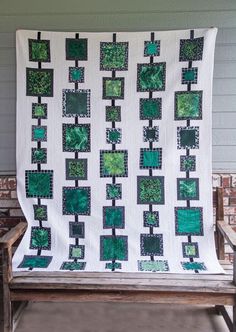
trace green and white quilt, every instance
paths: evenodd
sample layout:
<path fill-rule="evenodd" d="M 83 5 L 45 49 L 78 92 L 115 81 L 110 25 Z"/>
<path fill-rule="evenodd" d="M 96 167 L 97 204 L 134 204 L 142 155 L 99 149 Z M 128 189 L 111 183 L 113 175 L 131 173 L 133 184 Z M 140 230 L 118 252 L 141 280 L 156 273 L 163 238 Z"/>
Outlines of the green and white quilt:
<path fill-rule="evenodd" d="M 14 270 L 83 271 L 181 273 L 222 273 L 216 258 L 213 231 L 212 191 L 211 178 L 211 129 L 212 83 L 215 41 L 217 28 L 177 31 L 97 33 L 74 32 L 17 31 L 17 177 L 18 197 L 29 226 L 13 260 Z"/>

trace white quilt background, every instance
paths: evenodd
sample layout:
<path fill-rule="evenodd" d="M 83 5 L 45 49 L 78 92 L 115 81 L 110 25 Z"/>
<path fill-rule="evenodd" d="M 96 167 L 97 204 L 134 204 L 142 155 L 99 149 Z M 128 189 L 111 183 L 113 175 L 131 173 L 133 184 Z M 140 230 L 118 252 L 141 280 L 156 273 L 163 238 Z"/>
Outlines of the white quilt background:
<path fill-rule="evenodd" d="M 180 40 L 189 38 L 190 30 L 155 32 L 155 38 L 161 41 L 160 56 L 154 58 L 154 62 L 166 62 L 166 90 L 153 92 L 153 98 L 162 97 L 162 120 L 153 120 L 153 125 L 159 126 L 159 142 L 154 142 L 154 147 L 162 147 L 163 158 L 162 169 L 153 171 L 153 175 L 165 176 L 165 205 L 154 205 L 154 210 L 159 210 L 160 226 L 154 229 L 154 233 L 163 234 L 164 255 L 155 259 L 168 261 L 170 273 L 194 273 L 194 271 L 184 271 L 180 262 L 189 260 L 183 258 L 182 249 L 182 242 L 187 242 L 187 236 L 176 236 L 174 207 L 186 206 L 185 202 L 177 200 L 177 179 L 185 176 L 180 170 L 179 157 L 186 152 L 177 148 L 177 126 L 186 126 L 186 121 L 174 121 L 174 91 L 186 91 L 186 85 L 181 84 L 181 70 L 188 63 L 179 61 Z M 150 259 L 140 254 L 140 233 L 148 233 L 147 228 L 143 227 L 143 211 L 147 209 L 147 205 L 137 205 L 137 176 L 148 175 L 148 171 L 139 169 L 140 148 L 148 147 L 147 143 L 143 142 L 143 126 L 147 126 L 147 121 L 139 120 L 139 98 L 148 98 L 148 93 L 137 92 L 137 64 L 149 62 L 149 57 L 143 57 L 144 41 L 150 39 L 150 32 L 117 32 L 117 42 L 129 42 L 128 71 L 116 71 L 116 77 L 125 77 L 124 99 L 116 101 L 116 105 L 120 105 L 122 121 L 117 123 L 117 127 L 122 128 L 122 142 L 116 146 L 120 150 L 128 150 L 128 178 L 117 178 L 117 183 L 122 183 L 122 199 L 116 202 L 118 206 L 125 206 L 125 228 L 116 230 L 116 235 L 128 235 L 128 261 L 122 261 L 122 269 L 116 271 L 129 272 L 138 271 L 138 260 Z M 65 55 L 65 38 L 74 38 L 75 32 L 47 32 L 41 31 L 41 39 L 50 39 L 51 62 L 42 64 L 42 68 L 54 68 L 54 97 L 42 97 L 42 101 L 48 104 L 48 120 L 42 120 L 42 125 L 47 125 L 47 142 L 43 142 L 42 147 L 47 147 L 47 164 L 42 164 L 42 169 L 53 170 L 54 174 L 53 187 L 53 199 L 41 199 L 42 204 L 48 205 L 48 221 L 43 221 L 43 226 L 51 228 L 51 250 L 42 250 L 42 255 L 54 256 L 46 271 L 59 271 L 63 261 L 68 261 L 69 244 L 74 242 L 69 237 L 69 222 L 74 220 L 73 216 L 62 215 L 62 186 L 74 186 L 74 181 L 65 180 L 65 158 L 73 158 L 74 153 L 62 151 L 62 123 L 74 123 L 74 118 L 66 118 L 62 116 L 62 89 L 74 89 L 74 84 L 68 82 L 68 67 L 74 65 L 74 61 L 67 61 Z M 111 72 L 100 71 L 100 42 L 112 42 L 112 33 L 92 33 L 80 32 L 79 37 L 88 39 L 88 61 L 79 61 L 79 65 L 85 67 L 85 83 L 79 83 L 79 89 L 91 89 L 91 118 L 79 118 L 79 123 L 91 123 L 91 152 L 79 153 L 80 158 L 88 158 L 88 180 L 79 180 L 79 186 L 91 186 L 91 216 L 79 216 L 80 221 L 85 221 L 85 239 L 80 239 L 80 244 L 85 244 L 85 271 L 108 271 L 105 267 L 106 262 L 100 260 L 100 235 L 111 235 L 111 229 L 103 229 L 102 207 L 112 204 L 106 200 L 106 183 L 111 183 L 111 178 L 100 178 L 99 154 L 102 149 L 111 149 L 111 144 L 106 144 L 106 129 L 112 125 L 105 121 L 105 106 L 110 104 L 110 100 L 102 100 L 102 78 L 111 76 Z M 200 127 L 199 148 L 191 151 L 197 157 L 196 172 L 191 173 L 190 177 L 199 178 L 200 199 L 191 201 L 191 206 L 199 206 L 203 208 L 203 218 L 204 236 L 192 236 L 192 242 L 198 242 L 200 257 L 193 260 L 205 263 L 207 270 L 200 273 L 222 273 L 217 261 L 213 233 L 211 166 L 212 83 L 215 40 L 217 29 L 194 29 L 194 37 L 204 37 L 203 59 L 192 63 L 198 68 L 198 83 L 193 85 L 193 90 L 203 90 L 203 99 L 202 104 L 203 120 L 191 120 L 191 125 Z M 33 214 L 33 204 L 37 203 L 37 198 L 26 198 L 25 183 L 25 170 L 37 170 L 37 165 L 31 163 L 31 148 L 36 147 L 36 143 L 31 141 L 31 126 L 37 123 L 32 117 L 32 103 L 37 101 L 36 97 L 26 96 L 26 67 L 37 68 L 37 63 L 29 61 L 28 38 L 37 39 L 37 31 L 19 30 L 16 35 L 17 49 L 17 189 L 19 201 L 28 223 L 28 229 L 14 256 L 13 267 L 15 271 L 28 270 L 17 268 L 25 255 L 36 255 L 36 249 L 29 249 L 31 226 L 38 226 Z"/>

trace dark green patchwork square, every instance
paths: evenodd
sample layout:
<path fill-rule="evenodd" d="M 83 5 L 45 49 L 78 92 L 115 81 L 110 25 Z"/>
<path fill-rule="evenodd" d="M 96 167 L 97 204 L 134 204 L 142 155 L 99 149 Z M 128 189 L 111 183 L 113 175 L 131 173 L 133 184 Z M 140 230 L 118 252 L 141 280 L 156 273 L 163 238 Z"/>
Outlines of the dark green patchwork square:
<path fill-rule="evenodd" d="M 66 60 L 78 60 L 83 61 L 87 60 L 87 39 L 78 39 L 66 38 Z"/>
<path fill-rule="evenodd" d="M 175 210 L 175 227 L 176 235 L 189 235 L 202 236 L 203 234 L 203 225 L 202 208 L 200 207 L 185 208 L 183 207 L 176 207 Z"/>
<path fill-rule="evenodd" d="M 66 159 L 66 180 L 87 180 L 87 159 Z"/>
<path fill-rule="evenodd" d="M 202 91 L 177 91 L 179 92 L 175 92 L 175 120 L 198 120 L 202 119 Z"/>
<path fill-rule="evenodd" d="M 69 237 L 72 238 L 84 238 L 85 234 L 85 229 L 84 222 L 69 222 Z"/>
<path fill-rule="evenodd" d="M 107 235 L 109 236 L 100 236 L 100 259 L 101 261 L 105 261 L 112 260 L 112 261 L 116 260 L 127 261 L 128 259 L 128 237 L 126 236 L 111 236 Z"/>
<path fill-rule="evenodd" d="M 198 149 L 199 147 L 199 127 L 177 127 L 177 148 L 180 149 Z"/>
<path fill-rule="evenodd" d="M 144 211 L 143 213 L 144 227 L 159 227 L 159 212 L 157 211 Z"/>
<path fill-rule="evenodd" d="M 141 255 L 144 256 L 163 256 L 163 235 L 161 234 L 141 234 L 140 237 L 140 241 Z"/>
<path fill-rule="evenodd" d="M 32 227 L 31 230 L 30 249 L 37 249 L 50 250 L 51 248 L 51 232 L 50 228 L 38 227 Z"/>
<path fill-rule="evenodd" d="M 164 204 L 165 199 L 164 190 L 164 177 L 162 176 L 138 176 L 137 179 L 137 203 L 140 204 Z"/>
<path fill-rule="evenodd" d="M 53 95 L 53 69 L 42 69 L 30 68 L 26 68 L 26 94 L 27 96 L 48 97 L 52 97 Z"/>
<path fill-rule="evenodd" d="M 29 59 L 30 61 L 39 62 L 50 62 L 50 41 L 48 40 L 44 40 L 28 39 L 29 51 Z"/>
<path fill-rule="evenodd" d="M 152 63 L 138 64 L 137 67 L 138 76 L 137 77 L 137 91 L 144 92 L 159 91 L 163 91 L 165 90 L 166 70 L 166 64 L 165 62 L 162 62 L 158 63 Z"/>
<path fill-rule="evenodd" d="M 23 261 L 22 261 L 18 267 L 19 268 L 31 268 L 29 269 L 38 268 L 47 268 L 51 262 L 53 257 L 51 256 L 38 256 L 28 255 L 24 255 Z"/>
<path fill-rule="evenodd" d="M 85 246 L 83 245 L 70 245 L 69 248 L 69 259 L 84 259 L 85 253 Z"/>
<path fill-rule="evenodd" d="M 26 170 L 25 172 L 25 176 L 26 196 L 28 198 L 32 197 L 39 198 L 49 198 L 49 199 L 53 198 L 53 171 L 51 170 L 44 170 L 40 171 Z"/>
<path fill-rule="evenodd" d="M 182 68 L 182 84 L 197 84 L 198 74 L 198 69 L 197 67 L 193 67 L 191 68 Z"/>
<path fill-rule="evenodd" d="M 90 124 L 63 124 L 63 152 L 90 152 Z"/>
<path fill-rule="evenodd" d="M 124 228 L 125 220 L 125 208 L 122 206 L 106 206 L 104 207 L 103 208 L 103 227 L 104 229 L 111 228 L 117 228 L 121 229 Z"/>
<path fill-rule="evenodd" d="M 117 262 L 113 262 L 115 263 L 106 263 L 105 265 L 105 269 L 108 269 L 114 271 L 117 269 L 121 269 L 122 268 L 122 264 Z"/>
<path fill-rule="evenodd" d="M 122 77 L 110 78 L 112 77 L 103 77 L 103 99 L 124 99 L 124 78 Z"/>
<path fill-rule="evenodd" d="M 181 264 L 184 270 L 192 270 L 196 271 L 198 270 L 203 271 L 207 270 L 207 269 L 204 263 L 202 262 L 181 262 Z"/>
<path fill-rule="evenodd" d="M 45 126 L 34 126 L 33 124 L 32 129 L 32 141 L 47 141 L 47 127 Z"/>
<path fill-rule="evenodd" d="M 84 83 L 84 67 L 69 67 L 69 82 L 72 83 Z"/>
<path fill-rule="evenodd" d="M 106 184 L 106 199 L 109 200 L 114 200 L 121 199 L 122 197 L 122 185 L 120 184 Z"/>
<path fill-rule="evenodd" d="M 186 172 L 195 171 L 196 171 L 196 156 L 186 156 L 182 155 L 184 156 L 180 156 L 180 171 Z"/>
<path fill-rule="evenodd" d="M 159 128 L 158 126 L 155 126 L 151 127 L 143 127 L 143 138 L 144 142 L 157 142 L 159 139 Z"/>
<path fill-rule="evenodd" d="M 196 242 L 183 242 L 182 245 L 183 257 L 188 258 L 198 258 L 199 256 L 198 243 Z"/>
<path fill-rule="evenodd" d="M 151 149 L 145 148 L 141 148 L 140 151 L 140 169 L 161 169 L 162 167 L 162 148 L 155 148 Z"/>
<path fill-rule="evenodd" d="M 199 37 L 201 38 L 187 39 L 181 39 L 180 42 L 180 48 L 179 61 L 195 61 L 202 60 L 203 49 L 204 43 L 204 37 Z"/>
<path fill-rule="evenodd" d="M 35 119 L 47 119 L 47 104 L 45 103 L 32 103 L 32 118 Z"/>
<path fill-rule="evenodd" d="M 154 120 L 161 119 L 162 115 L 162 99 L 160 98 L 141 98 L 140 101 L 140 120 Z"/>
<path fill-rule="evenodd" d="M 85 269 L 86 263 L 87 262 L 72 262 L 68 261 L 70 262 L 63 262 L 60 268 L 62 270 L 67 270 L 72 271 L 79 270 L 77 271 L 83 270 Z"/>
<path fill-rule="evenodd" d="M 169 271 L 168 261 L 164 260 L 139 260 L 138 263 L 138 269 L 139 271 L 154 272 L 164 272 Z"/>
<path fill-rule="evenodd" d="M 114 177 L 112 176 L 121 177 L 127 177 L 128 175 L 128 166 L 127 168 L 128 160 L 128 154 L 127 150 L 101 150 L 100 153 L 100 176 L 103 177 Z"/>
<path fill-rule="evenodd" d="M 153 41 L 144 41 L 144 56 L 159 56 L 160 54 L 160 40 L 157 40 Z"/>
<path fill-rule="evenodd" d="M 121 120 L 121 107 L 119 106 L 106 106 L 106 121 L 109 122 L 120 122 Z"/>
<path fill-rule="evenodd" d="M 62 101 L 63 115 L 67 117 L 90 117 L 90 90 L 78 90 L 64 89 L 62 95 Z"/>
<path fill-rule="evenodd" d="M 120 144 L 121 142 L 122 133 L 120 128 L 107 128 L 106 131 L 106 139 L 107 143 L 114 144 Z"/>
<path fill-rule="evenodd" d="M 47 205 L 33 205 L 34 213 L 34 219 L 40 221 L 46 221 L 48 220 L 47 213 Z"/>
<path fill-rule="evenodd" d="M 31 161 L 33 164 L 36 163 L 43 164 L 47 163 L 47 149 L 45 148 L 32 148 L 32 152 Z"/>
<path fill-rule="evenodd" d="M 180 200 L 199 200 L 199 179 L 197 178 L 177 178 L 177 199 Z"/>
<path fill-rule="evenodd" d="M 100 70 L 127 70 L 128 68 L 128 42 L 101 42 L 100 45 Z"/>
<path fill-rule="evenodd" d="M 90 215 L 91 203 L 91 198 L 90 200 L 91 192 L 91 188 L 89 187 L 63 187 L 63 215 Z"/>

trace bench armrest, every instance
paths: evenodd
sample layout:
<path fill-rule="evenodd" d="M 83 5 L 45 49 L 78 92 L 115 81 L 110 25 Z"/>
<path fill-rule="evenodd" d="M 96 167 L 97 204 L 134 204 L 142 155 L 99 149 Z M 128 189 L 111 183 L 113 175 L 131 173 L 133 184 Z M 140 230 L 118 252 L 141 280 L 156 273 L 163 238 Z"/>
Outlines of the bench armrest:
<path fill-rule="evenodd" d="M 21 222 L 18 224 L 0 238 L 0 249 L 4 248 L 8 248 L 12 246 L 19 238 L 25 231 L 27 227 L 27 223 L 23 222 Z"/>
<path fill-rule="evenodd" d="M 216 223 L 216 225 L 218 229 L 224 238 L 225 238 L 227 242 L 233 250 L 234 251 L 236 251 L 236 233 L 232 228 L 231 226 L 227 224 L 224 220 L 217 220 Z"/>

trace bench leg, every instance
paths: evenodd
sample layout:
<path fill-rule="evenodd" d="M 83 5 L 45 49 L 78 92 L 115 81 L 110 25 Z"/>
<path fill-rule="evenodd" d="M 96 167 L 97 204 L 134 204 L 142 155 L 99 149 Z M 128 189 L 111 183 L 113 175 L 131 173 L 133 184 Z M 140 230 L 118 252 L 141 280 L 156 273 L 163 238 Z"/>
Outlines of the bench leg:
<path fill-rule="evenodd" d="M 13 332 L 12 326 L 13 328 L 12 319 L 12 304 L 10 298 L 10 294 L 8 290 L 8 293 L 6 289 L 5 288 L 4 293 L 3 316 L 4 320 L 3 325 L 3 332 Z"/>
<path fill-rule="evenodd" d="M 233 306 L 233 323 L 232 332 L 236 332 L 236 306 Z"/>
<path fill-rule="evenodd" d="M 3 321 L 3 331 L 6 332 L 13 332 L 13 323 L 12 308 L 12 304 L 11 300 L 10 295 L 9 283 L 12 278 L 12 265 L 11 261 L 12 257 L 12 251 L 11 247 L 6 247 L 8 248 L 3 248 L 2 252 L 3 268 Z"/>

